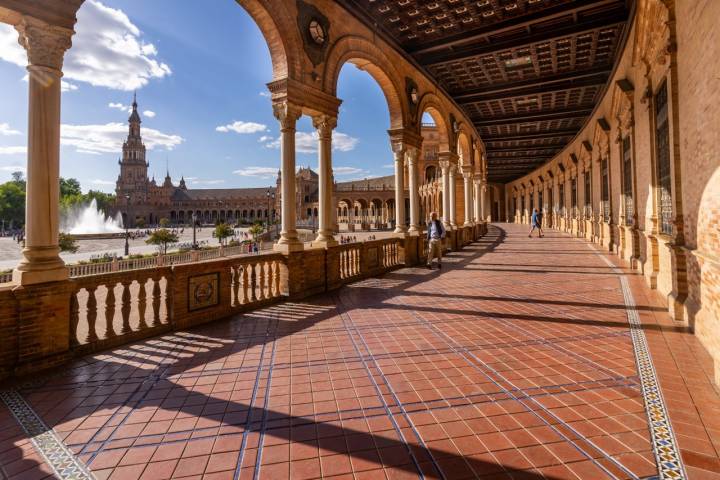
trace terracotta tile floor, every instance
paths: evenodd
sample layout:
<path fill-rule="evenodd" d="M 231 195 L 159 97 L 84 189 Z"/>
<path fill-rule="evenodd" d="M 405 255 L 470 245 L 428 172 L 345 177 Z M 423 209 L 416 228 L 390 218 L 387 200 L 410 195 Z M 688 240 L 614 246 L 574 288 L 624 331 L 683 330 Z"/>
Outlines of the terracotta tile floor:
<path fill-rule="evenodd" d="M 481 242 L 445 257 L 443 270 L 406 269 L 344 287 L 340 292 L 299 303 L 286 303 L 196 329 L 160 337 L 82 359 L 60 373 L 18 388 L 22 396 L 71 451 L 100 479 L 315 479 L 403 479 L 407 478 L 564 479 L 649 478 L 658 475 L 636 364 L 620 277 L 589 244 L 552 231 L 543 239 L 528 239 L 524 227 L 499 223 Z M 671 323 L 659 298 L 638 275 L 624 270 L 633 294 L 689 478 L 720 479 L 720 398 L 711 383 L 712 362 L 694 337 Z M 4 405 L 0 409 L 0 477 L 31 479 L 52 476 L 51 470 Z"/>

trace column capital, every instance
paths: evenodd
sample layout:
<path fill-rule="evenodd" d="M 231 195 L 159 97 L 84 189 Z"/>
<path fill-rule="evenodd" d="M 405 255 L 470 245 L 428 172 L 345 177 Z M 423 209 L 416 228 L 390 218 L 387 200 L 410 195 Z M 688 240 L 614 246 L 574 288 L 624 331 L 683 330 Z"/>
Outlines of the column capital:
<path fill-rule="evenodd" d="M 295 129 L 296 122 L 302 114 L 302 111 L 300 107 L 287 101 L 283 101 L 279 102 L 273 103 L 272 107 L 274 116 L 277 118 L 281 125 L 281 130 L 291 129 Z"/>
<path fill-rule="evenodd" d="M 414 146 L 406 145 L 405 154 L 406 152 L 407 161 L 409 165 L 414 165 L 416 164 L 418 159 L 419 150 L 418 148 Z"/>
<path fill-rule="evenodd" d="M 57 71 L 61 74 L 65 52 L 72 46 L 71 36 L 75 33 L 73 29 L 51 25 L 43 21 L 32 17 L 25 16 L 15 27 L 19 34 L 18 43 L 26 50 L 28 58 L 28 67 L 43 67 Z"/>
<path fill-rule="evenodd" d="M 450 168 L 451 164 L 452 163 L 448 160 L 440 160 L 439 163 L 439 165 L 444 174 L 448 172 Z"/>
<path fill-rule="evenodd" d="M 336 117 L 324 114 L 312 116 L 312 122 L 314 127 L 317 131 L 320 138 L 331 138 L 332 132 L 337 126 L 337 119 Z"/>
<path fill-rule="evenodd" d="M 449 152 L 439 152 L 438 154 L 438 158 L 440 162 L 446 161 L 451 163 L 452 164 L 457 164 L 459 157 L 456 153 L 447 151 Z"/>

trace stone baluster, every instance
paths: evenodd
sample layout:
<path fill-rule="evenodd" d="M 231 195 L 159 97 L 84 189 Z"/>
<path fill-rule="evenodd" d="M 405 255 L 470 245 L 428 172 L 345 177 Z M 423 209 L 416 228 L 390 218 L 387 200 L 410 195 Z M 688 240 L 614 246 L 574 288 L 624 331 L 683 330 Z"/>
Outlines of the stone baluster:
<path fill-rule="evenodd" d="M 147 301 L 147 280 L 143 281 L 139 281 L 138 304 L 139 325 L 138 327 L 140 331 L 148 327 L 145 317 L 146 313 Z"/>
<path fill-rule="evenodd" d="M 161 302 L 161 298 L 162 294 L 160 285 L 161 277 L 152 278 L 153 282 L 152 298 L 153 314 L 152 327 L 157 326 L 161 324 L 160 312 Z"/>
<path fill-rule="evenodd" d="M 250 276 L 250 302 L 255 302 L 258 300 L 256 291 L 257 287 L 257 264 L 253 265 L 247 265 L 251 269 Z"/>
<path fill-rule="evenodd" d="M 122 304 L 121 302 L 122 323 L 121 334 L 127 334 L 131 332 L 130 321 L 130 315 L 132 304 L 132 299 L 130 290 L 131 282 L 125 281 L 120 283 L 123 290 L 121 298 Z"/>
<path fill-rule="evenodd" d="M 97 287 L 88 287 L 86 290 L 88 297 L 86 305 L 86 315 L 88 327 L 88 331 L 85 339 L 85 343 L 93 343 L 98 340 L 96 329 L 96 323 L 98 310 L 97 307 L 96 291 Z"/>
<path fill-rule="evenodd" d="M 105 338 L 112 338 L 116 337 L 116 334 L 114 326 L 115 311 L 116 307 L 115 294 L 115 283 L 112 283 L 107 286 L 107 293 L 105 301 Z"/>

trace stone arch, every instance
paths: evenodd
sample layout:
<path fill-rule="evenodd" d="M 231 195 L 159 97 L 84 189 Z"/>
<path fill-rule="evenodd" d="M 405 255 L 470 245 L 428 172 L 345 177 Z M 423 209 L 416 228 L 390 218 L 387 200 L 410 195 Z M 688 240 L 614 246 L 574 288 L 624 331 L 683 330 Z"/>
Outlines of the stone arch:
<path fill-rule="evenodd" d="M 264 37 L 270 52 L 273 71 L 273 81 L 285 78 L 292 78 L 299 79 L 301 75 L 301 65 L 302 53 L 300 49 L 302 41 L 297 30 L 297 25 L 293 13 L 277 4 L 273 5 L 268 2 L 262 2 L 258 0 L 235 0 L 253 19 Z"/>
<path fill-rule="evenodd" d="M 326 67 L 323 82 L 323 90 L 336 98 L 338 80 L 342 67 L 348 62 L 369 73 L 380 87 L 385 97 L 390 114 L 390 129 L 397 129 L 402 128 L 409 123 L 406 103 L 403 96 L 402 76 L 398 73 L 390 59 L 381 52 L 374 43 L 362 37 L 350 35 L 339 38 L 331 47 L 326 63 Z"/>
<path fill-rule="evenodd" d="M 471 147 L 470 138 L 466 132 L 464 128 L 461 128 L 459 133 L 457 136 L 457 143 L 458 163 L 462 166 L 469 165 L 473 165 L 472 156 L 472 151 Z"/>
<path fill-rule="evenodd" d="M 417 131 L 419 135 L 422 124 L 422 115 L 426 112 L 431 116 L 438 130 L 439 142 L 439 152 L 446 152 L 453 151 L 455 145 L 451 146 L 449 140 L 452 136 L 450 134 L 446 111 L 442 104 L 441 100 L 433 93 L 425 93 L 422 97 L 418 105 L 418 114 Z"/>

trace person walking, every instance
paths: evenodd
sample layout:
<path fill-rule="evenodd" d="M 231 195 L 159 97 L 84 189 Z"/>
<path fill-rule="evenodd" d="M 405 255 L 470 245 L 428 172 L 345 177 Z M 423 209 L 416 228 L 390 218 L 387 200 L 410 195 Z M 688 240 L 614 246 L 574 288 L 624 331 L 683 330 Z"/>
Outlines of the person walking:
<path fill-rule="evenodd" d="M 443 239 L 445 238 L 446 232 L 444 227 L 437 217 L 437 213 L 432 211 L 430 223 L 428 223 L 427 234 L 428 247 L 427 264 L 427 269 L 432 269 L 432 262 L 434 258 L 437 258 L 438 270 L 442 267 L 441 260 L 442 262 Z"/>
<path fill-rule="evenodd" d="M 539 232 L 541 232 L 540 227 L 539 220 L 537 219 L 541 218 L 540 214 L 538 213 L 538 209 L 534 209 L 531 218 L 531 229 L 528 236 L 530 239 L 532 236 L 533 231 L 537 228 Z M 539 233 L 539 236 L 541 236 L 541 233 Z"/>
<path fill-rule="evenodd" d="M 537 227 L 539 235 L 539 237 L 544 237 L 543 230 L 542 231 L 543 216 L 544 216 L 542 208 L 541 207 L 538 211 L 537 218 Z"/>

